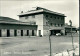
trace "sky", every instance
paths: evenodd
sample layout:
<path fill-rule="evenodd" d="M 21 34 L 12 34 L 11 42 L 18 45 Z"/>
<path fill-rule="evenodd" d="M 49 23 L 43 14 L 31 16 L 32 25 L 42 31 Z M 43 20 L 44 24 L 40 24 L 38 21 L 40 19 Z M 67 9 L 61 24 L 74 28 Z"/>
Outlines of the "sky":
<path fill-rule="evenodd" d="M 65 23 L 68 23 L 69 25 L 69 20 L 73 21 L 72 22 L 72 25 L 78 27 L 79 25 L 79 0 L 0 0 L 0 16 L 10 17 L 11 18 L 19 20 L 19 16 L 18 18 L 17 14 L 18 16 L 21 11 L 26 12 L 29 10 L 34 9 L 34 7 L 38 7 L 36 6 L 41 7 L 42 7 L 50 10 L 56 12 L 65 14 L 67 17 L 65 19 Z"/>

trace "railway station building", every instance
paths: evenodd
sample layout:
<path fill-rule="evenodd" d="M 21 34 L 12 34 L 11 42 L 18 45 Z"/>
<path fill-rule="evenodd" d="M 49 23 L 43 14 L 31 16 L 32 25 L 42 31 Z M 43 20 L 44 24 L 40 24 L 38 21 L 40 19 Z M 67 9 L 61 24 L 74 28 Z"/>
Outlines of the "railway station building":
<path fill-rule="evenodd" d="M 0 37 L 5 37 L 8 36 L 6 37 L 13 36 L 38 36 L 43 35 L 41 36 L 51 35 L 55 35 L 57 33 L 63 33 L 61 34 L 65 35 L 65 18 L 66 16 L 64 14 L 56 12 L 43 8 L 39 7 L 35 7 L 37 8 L 34 10 L 32 10 L 25 12 L 22 11 L 18 16 L 19 16 L 19 20 L 17 20 L 7 17 L 2 17 L 1 15 L 0 20 Z"/>

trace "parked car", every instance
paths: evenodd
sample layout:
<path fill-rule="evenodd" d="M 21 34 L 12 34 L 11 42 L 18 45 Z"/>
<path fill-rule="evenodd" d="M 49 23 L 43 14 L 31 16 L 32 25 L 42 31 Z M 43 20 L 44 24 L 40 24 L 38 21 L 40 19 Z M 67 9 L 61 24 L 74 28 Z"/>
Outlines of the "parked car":
<path fill-rule="evenodd" d="M 60 33 L 56 33 L 56 36 L 60 36 L 62 34 Z"/>

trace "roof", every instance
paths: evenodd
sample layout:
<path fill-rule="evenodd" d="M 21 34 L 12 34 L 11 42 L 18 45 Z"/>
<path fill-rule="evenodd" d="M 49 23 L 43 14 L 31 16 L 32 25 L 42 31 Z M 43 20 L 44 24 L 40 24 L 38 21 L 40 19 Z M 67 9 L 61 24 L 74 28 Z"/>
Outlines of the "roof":
<path fill-rule="evenodd" d="M 67 25 L 67 26 L 64 27 L 66 28 L 77 28 L 74 26 Z"/>
<path fill-rule="evenodd" d="M 26 25 L 34 25 L 36 24 L 32 24 L 35 22 L 32 23 L 28 22 L 22 22 L 18 20 L 17 20 L 7 17 L 0 16 L 0 24 L 13 24 Z"/>
<path fill-rule="evenodd" d="M 21 22 L 18 20 L 16 20 L 9 17 L 0 16 L 0 21 L 4 21 L 15 22 Z"/>
<path fill-rule="evenodd" d="M 24 13 L 21 13 L 17 16 L 27 15 L 37 13 L 43 12 L 46 13 L 54 14 L 62 16 L 66 16 L 64 14 L 52 11 L 49 10 L 44 8 L 38 7 L 37 6 L 36 10 L 31 10 Z"/>

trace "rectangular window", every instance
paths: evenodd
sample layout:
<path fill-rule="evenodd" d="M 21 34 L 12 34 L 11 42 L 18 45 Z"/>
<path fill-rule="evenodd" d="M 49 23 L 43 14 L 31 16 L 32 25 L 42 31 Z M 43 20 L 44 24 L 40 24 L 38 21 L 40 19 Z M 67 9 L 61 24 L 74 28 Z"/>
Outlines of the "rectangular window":
<path fill-rule="evenodd" d="M 59 20 L 59 17 L 58 18 Z"/>
<path fill-rule="evenodd" d="M 50 25 L 52 26 L 52 22 Z"/>
<path fill-rule="evenodd" d="M 60 26 L 59 23 L 58 26 Z"/>
<path fill-rule="evenodd" d="M 63 20 L 63 17 L 61 17 L 61 20 Z"/>
<path fill-rule="evenodd" d="M 48 17 L 48 15 L 45 16 Z"/>
<path fill-rule="evenodd" d="M 32 18 L 35 18 L 35 15 L 33 15 Z"/>
<path fill-rule="evenodd" d="M 52 16 L 49 17 L 52 18 Z"/>
<path fill-rule="evenodd" d="M 25 19 L 28 19 L 28 16 L 26 16 Z"/>
<path fill-rule="evenodd" d="M 53 18 L 56 19 L 56 17 Z"/>
<path fill-rule="evenodd" d="M 48 22 L 46 22 L 46 25 L 48 25 Z"/>
<path fill-rule="evenodd" d="M 56 26 L 56 24 L 53 25 Z"/>
<path fill-rule="evenodd" d="M 60 25 L 63 26 L 63 24 Z"/>

